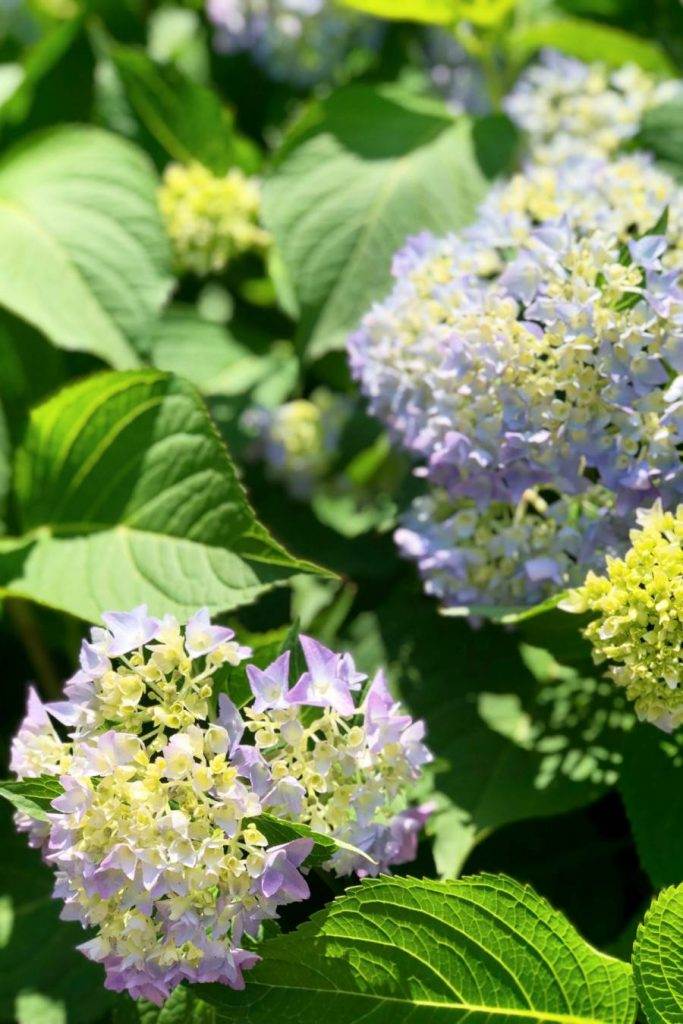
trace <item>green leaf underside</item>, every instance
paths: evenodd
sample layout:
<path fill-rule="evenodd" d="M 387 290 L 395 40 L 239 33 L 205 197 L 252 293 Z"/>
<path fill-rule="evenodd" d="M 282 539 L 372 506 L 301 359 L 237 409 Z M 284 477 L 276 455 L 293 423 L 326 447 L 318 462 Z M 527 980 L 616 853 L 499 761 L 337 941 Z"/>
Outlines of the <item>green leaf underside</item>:
<path fill-rule="evenodd" d="M 312 359 L 345 346 L 348 333 L 354 329 L 365 311 L 391 287 L 391 259 L 409 236 L 429 229 L 441 235 L 467 224 L 490 185 L 490 178 L 508 168 L 515 146 L 515 135 L 507 119 L 495 117 L 475 121 L 454 117 L 441 104 L 420 102 L 391 90 L 354 86 L 339 91 L 311 111 L 285 144 L 284 150 L 264 189 L 264 221 L 275 237 L 302 313 L 301 340 Z"/>
<path fill-rule="evenodd" d="M 58 128 L 33 136 L 8 152 L 0 163 L 0 305 L 39 329 L 58 347 L 92 353 L 118 369 L 134 366 L 138 363 L 135 341 L 146 333 L 166 298 L 170 287 L 169 250 L 156 204 L 156 178 L 146 158 L 127 142 L 99 129 L 83 126 Z"/>
<path fill-rule="evenodd" d="M 649 1024 L 679 1024 L 683 1018 L 683 884 L 664 890 L 650 907 L 638 931 L 633 951 L 634 978 L 638 995 L 645 1010 Z"/>
<path fill-rule="evenodd" d="M 102 374 L 71 385 L 33 411 L 23 444 L 17 452 L 15 477 L 16 503 L 24 537 L 0 540 L 0 585 L 9 594 L 25 597 L 95 622 L 106 608 L 125 608 L 146 601 L 154 615 L 169 612 L 185 617 L 204 604 L 213 612 L 226 611 L 249 602 L 299 572 L 323 571 L 288 554 L 256 520 L 227 452 L 193 387 L 158 370 Z"/>
<path fill-rule="evenodd" d="M 601 954 L 584 942 L 565 918 L 529 889 L 503 876 L 482 875 L 457 882 L 442 883 L 415 879 L 383 878 L 366 882 L 338 899 L 295 932 L 267 941 L 262 948 L 263 961 L 252 970 L 244 993 L 207 985 L 201 995 L 216 1007 L 217 1019 L 252 1024 L 267 1018 L 273 1024 L 306 1024 L 320 1019 L 321 1007 L 328 1022 L 419 1022 L 482 1019 L 502 1022 L 523 1020 L 563 1024 L 630 1024 L 635 1014 L 635 997 L 629 966 Z"/>

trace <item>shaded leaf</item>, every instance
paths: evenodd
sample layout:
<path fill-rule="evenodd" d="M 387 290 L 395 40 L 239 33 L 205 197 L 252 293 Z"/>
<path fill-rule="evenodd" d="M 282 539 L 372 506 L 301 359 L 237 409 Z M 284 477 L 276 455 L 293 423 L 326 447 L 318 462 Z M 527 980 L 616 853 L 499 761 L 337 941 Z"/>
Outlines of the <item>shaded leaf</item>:
<path fill-rule="evenodd" d="M 239 165 L 252 172 L 258 168 L 260 157 L 255 146 L 236 132 L 231 114 L 214 91 L 193 81 L 172 65 L 157 65 L 141 50 L 114 44 L 111 48 L 111 55 L 132 106 L 147 129 L 173 160 L 188 163 L 194 160 L 203 164 L 215 174 L 222 175 L 232 166 Z"/>
<path fill-rule="evenodd" d="M 656 888 L 678 883 L 683 877 L 683 736 L 675 734 L 669 737 L 647 723 L 641 723 L 635 728 L 626 745 L 620 776 L 619 788 L 630 820 L 640 860 Z"/>
<path fill-rule="evenodd" d="M 8 801 L 18 810 L 40 820 L 47 820 L 52 801 L 63 792 L 63 788 L 57 779 L 49 776 L 22 780 L 0 780 L 0 795 Z"/>

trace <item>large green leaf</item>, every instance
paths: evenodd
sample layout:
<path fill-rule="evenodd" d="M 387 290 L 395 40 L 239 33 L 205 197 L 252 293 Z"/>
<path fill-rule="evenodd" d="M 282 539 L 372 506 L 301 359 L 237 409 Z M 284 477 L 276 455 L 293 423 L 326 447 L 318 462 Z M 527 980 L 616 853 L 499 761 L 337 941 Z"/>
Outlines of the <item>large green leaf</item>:
<path fill-rule="evenodd" d="M 677 734 L 667 737 L 649 724 L 640 724 L 633 732 L 625 748 L 619 786 L 632 828 L 640 860 L 656 888 L 678 883 L 683 877 L 683 735 Z"/>
<path fill-rule="evenodd" d="M 193 387 L 157 370 L 101 374 L 72 385 L 34 410 L 16 460 L 15 499 L 24 537 L 0 543 L 0 583 L 8 593 L 31 599 L 95 622 L 105 608 L 124 608 L 146 601 L 154 613 L 173 612 L 183 617 L 204 604 L 217 613 L 245 604 L 297 573 L 316 569 L 294 558 L 256 521 L 226 450 Z"/>
<path fill-rule="evenodd" d="M 63 792 L 63 788 L 56 778 L 49 776 L 20 780 L 0 780 L 0 796 L 5 798 L 17 810 L 40 820 L 49 820 L 47 816 L 51 807 L 51 802 Z"/>
<path fill-rule="evenodd" d="M 117 368 L 136 365 L 135 341 L 148 332 L 171 287 L 168 246 L 156 204 L 156 178 L 146 158 L 128 142 L 98 129 L 83 126 L 59 128 L 36 135 L 7 152 L 0 162 L 0 305 L 31 324 L 61 348 L 92 353 Z"/>
<path fill-rule="evenodd" d="M 200 994 L 217 1008 L 217 1019 L 248 1024 L 285 1024 L 318 1022 L 322 1011 L 329 1024 L 353 1021 L 438 1023 L 482 1020 L 503 1024 L 524 1021 L 552 1024 L 631 1024 L 636 1010 L 630 966 L 603 955 L 584 942 L 566 919 L 530 889 L 504 876 L 483 875 L 449 883 L 390 877 L 368 882 L 341 897 L 297 931 L 266 942 L 261 950 L 263 960 L 249 975 L 245 992 L 238 993 L 212 986 Z"/>
<path fill-rule="evenodd" d="M 471 218 L 492 177 L 507 167 L 514 148 L 515 133 L 507 120 L 495 117 L 474 121 L 453 118 L 441 104 L 416 100 L 392 90 L 351 85 L 314 108 L 288 141 L 264 189 L 264 217 L 267 228 L 274 234 L 302 313 L 301 339 L 313 357 L 341 347 L 369 305 L 389 290 L 391 258 L 408 236 L 427 229 L 440 233 L 459 228 Z"/>
<path fill-rule="evenodd" d="M 457 875 L 473 846 L 491 831 L 512 822 L 560 813 L 593 801 L 618 778 L 619 752 L 632 719 L 624 699 L 608 681 L 595 679 L 574 668 L 559 664 L 549 652 L 525 643 L 522 636 L 488 625 L 474 631 L 466 622 L 440 617 L 433 602 L 409 590 L 396 589 L 391 599 L 377 609 L 377 623 L 388 664 L 403 699 L 415 716 L 426 720 L 429 745 L 445 769 L 435 779 L 442 801 L 430 826 L 435 834 L 434 856 L 441 875 Z M 571 616 L 560 617 L 572 626 Z"/>
<path fill-rule="evenodd" d="M 659 45 L 618 28 L 582 19 L 570 18 L 559 18 L 548 20 L 538 20 L 522 28 L 509 32 L 503 42 L 512 57 L 521 64 L 541 48 L 550 47 L 587 62 L 600 61 L 616 67 L 629 62 L 636 63 L 646 70 L 663 75 L 676 75 L 676 69 Z"/>
<path fill-rule="evenodd" d="M 74 1024 L 88 1024 L 102 1020 L 114 997 L 104 989 L 102 969 L 88 960 L 74 948 L 88 937 L 79 925 L 59 921 L 59 905 L 51 896 L 54 880 L 52 872 L 41 863 L 38 852 L 28 849 L 25 836 L 15 834 L 9 808 L 3 805 L 0 809 L 0 1021 L 7 1024 L 40 1024 L 41 1020 Z"/>
<path fill-rule="evenodd" d="M 633 951 L 633 966 L 637 992 L 646 1013 L 649 1024 L 679 1024 L 683 1018 L 683 883 L 662 892 L 652 905 L 638 931 Z"/>
<path fill-rule="evenodd" d="M 200 988 L 192 990 L 184 986 L 178 986 L 161 1008 L 143 1000 L 134 1001 L 126 996 L 121 996 L 115 1005 L 111 1024 L 215 1024 L 215 1009 L 200 1000 Z"/>
<path fill-rule="evenodd" d="M 238 164 L 249 170 L 255 170 L 259 162 L 258 152 L 255 146 L 236 133 L 231 113 L 223 105 L 215 92 L 194 82 L 173 66 L 157 66 L 142 50 L 116 45 L 111 48 L 112 58 L 131 104 L 147 129 L 172 159 L 185 163 L 195 160 L 203 164 L 216 174 L 224 174 L 232 166 Z"/>

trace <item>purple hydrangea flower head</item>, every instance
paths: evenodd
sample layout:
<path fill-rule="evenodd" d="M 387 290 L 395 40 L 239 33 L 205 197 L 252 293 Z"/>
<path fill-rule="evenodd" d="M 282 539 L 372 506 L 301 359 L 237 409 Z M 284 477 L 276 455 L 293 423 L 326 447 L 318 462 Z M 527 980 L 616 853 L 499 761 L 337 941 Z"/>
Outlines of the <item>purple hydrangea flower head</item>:
<path fill-rule="evenodd" d="M 442 239 L 422 235 L 410 240 L 394 261 L 395 284 L 388 298 L 370 309 L 349 342 L 350 365 L 373 411 L 412 456 L 429 489 L 407 514 L 396 536 L 401 552 L 418 562 L 427 590 L 449 605 L 514 605 L 534 603 L 581 579 L 581 573 L 624 544 L 623 512 L 660 497 L 672 504 L 683 494 L 680 453 L 683 436 L 683 408 L 679 380 L 683 358 L 683 191 L 643 153 L 613 159 L 575 156 L 552 165 L 531 164 L 507 184 L 493 188 L 470 228 Z"/>
<path fill-rule="evenodd" d="M 300 639 L 308 668 L 289 691 L 290 656 L 286 651 L 264 669 L 246 666 L 255 699 L 240 710 L 224 691 L 214 698 L 214 675 L 224 665 L 236 665 L 250 654 L 226 627 L 214 626 L 203 609 L 183 627 L 169 615 L 158 623 L 141 607 L 130 613 L 108 613 L 88 644 L 106 652 L 106 662 L 88 662 L 67 684 L 64 701 L 44 706 L 34 689 L 29 691 L 27 713 L 13 742 L 11 767 L 20 779 L 51 775 L 62 786 L 45 821 L 20 812 L 15 821 L 55 873 L 54 896 L 63 902 L 62 917 L 98 929 L 80 951 L 104 968 L 106 987 L 161 1004 L 178 984 L 216 982 L 242 989 L 245 971 L 260 959 L 240 946 L 245 935 L 255 941 L 263 921 L 276 919 L 281 906 L 310 896 L 304 872 L 315 841 L 305 836 L 272 847 L 258 825 L 264 812 L 356 846 L 340 846 L 326 866 L 342 875 L 381 863 L 383 871 L 415 848 L 401 817 L 409 810 L 404 790 L 431 756 L 423 742 L 423 729 L 390 698 L 380 676 L 365 704 L 358 690 L 363 679 L 349 654 L 335 653 L 307 636 Z M 392 726 L 379 736 L 386 719 Z"/>

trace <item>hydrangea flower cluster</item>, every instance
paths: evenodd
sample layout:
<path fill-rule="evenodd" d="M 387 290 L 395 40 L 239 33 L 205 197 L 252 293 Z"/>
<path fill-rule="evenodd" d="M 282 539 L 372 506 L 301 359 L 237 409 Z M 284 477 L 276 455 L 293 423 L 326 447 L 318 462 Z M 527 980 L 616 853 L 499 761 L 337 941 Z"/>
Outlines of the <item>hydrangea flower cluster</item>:
<path fill-rule="evenodd" d="M 601 63 L 587 64 L 552 50 L 545 50 L 541 56 L 520 78 L 505 102 L 505 108 L 511 119 L 527 132 L 533 157 L 540 162 L 557 163 L 572 155 L 609 155 L 638 133 L 645 112 L 681 95 L 681 84 L 674 80 L 662 81 L 631 63 L 614 70 Z"/>
<path fill-rule="evenodd" d="M 303 87 L 334 78 L 351 50 L 357 47 L 375 49 L 381 36 L 378 22 L 326 0 L 207 0 L 207 15 L 216 27 L 215 46 L 221 53 L 248 51 L 272 78 Z"/>
<path fill-rule="evenodd" d="M 252 249 L 261 250 L 269 244 L 269 235 L 257 224 L 260 208 L 260 190 L 256 181 L 247 177 L 235 167 L 222 177 L 215 176 L 204 166 L 196 162 L 189 165 L 171 164 L 165 170 L 158 197 L 159 205 L 172 246 L 178 268 L 201 276 L 222 271 L 233 258 Z"/>
<path fill-rule="evenodd" d="M 407 808 L 404 789 L 431 757 L 423 742 L 424 726 L 408 717 L 390 695 L 380 673 L 363 695 L 363 680 L 349 655 L 336 654 L 306 636 L 300 639 L 307 668 L 290 687 L 288 651 L 266 669 L 246 666 L 254 701 L 240 711 L 223 692 L 215 700 L 216 676 L 250 659 L 251 650 L 238 644 L 231 629 L 211 624 L 207 609 L 197 612 L 183 629 L 171 615 L 157 621 L 143 605 L 127 613 L 108 613 L 81 648 L 79 672 L 65 685 L 65 700 L 44 705 L 31 689 L 27 714 L 12 745 L 11 768 L 20 779 L 56 776 L 63 789 L 44 820 L 19 812 L 16 823 L 56 872 L 55 896 L 64 901 L 63 918 L 97 928 L 97 935 L 79 948 L 105 968 L 107 987 L 160 1004 L 181 980 L 244 986 L 242 971 L 260 959 L 248 946 L 264 920 L 276 918 L 279 906 L 306 899 L 310 892 L 301 869 L 314 844 L 308 837 L 272 846 L 259 826 L 259 815 L 268 812 L 355 845 L 339 847 L 326 866 L 338 874 L 377 873 L 413 857 L 426 808 Z"/>
<path fill-rule="evenodd" d="M 306 399 L 297 399 L 274 408 L 252 407 L 242 417 L 243 427 L 255 438 L 250 452 L 253 458 L 262 459 L 271 478 L 283 482 L 292 497 L 302 499 L 309 498 L 315 485 L 328 471 L 334 457 L 342 430 L 351 412 L 351 404 L 345 396 L 333 393 L 324 388 L 318 388 Z"/>
<path fill-rule="evenodd" d="M 387 299 L 370 310 L 349 343 L 351 366 L 374 411 L 421 464 L 418 472 L 450 496 L 455 514 L 473 502 L 482 522 L 498 536 L 502 521 L 516 524 L 505 555 L 525 564 L 526 577 L 534 579 L 542 535 L 551 540 L 544 569 L 547 590 L 566 577 L 577 556 L 574 541 L 566 548 L 568 523 L 582 532 L 597 513 L 603 525 L 589 531 L 591 543 L 581 545 L 589 566 L 620 539 L 616 534 L 621 516 L 660 496 L 674 502 L 683 491 L 679 449 L 683 428 L 683 292 L 678 284 L 683 261 L 683 202 L 679 186 L 641 153 L 611 161 L 605 158 L 573 159 L 557 166 L 535 165 L 489 195 L 472 227 L 441 240 L 426 233 L 410 240 L 394 261 L 395 287 Z M 400 535 L 405 551 L 420 560 L 427 575 L 438 561 L 444 569 L 443 545 L 452 531 L 449 514 L 431 519 L 430 509 L 444 508 L 438 497 L 416 507 L 409 530 L 423 539 Z M 454 603 L 488 602 L 507 574 L 478 586 L 469 572 L 463 587 L 454 562 L 445 560 L 454 575 L 448 590 Z M 545 525 L 529 518 L 538 503 L 527 496 L 541 494 Z M 532 536 L 519 537 L 520 502 Z M 570 516 L 566 498 L 579 498 Z M 511 506 L 501 521 L 500 502 Z"/>
<path fill-rule="evenodd" d="M 622 559 L 608 558 L 605 575 L 588 574 L 584 584 L 570 594 L 560 607 L 571 612 L 593 612 L 597 615 L 584 632 L 592 643 L 595 663 L 610 662 L 609 675 L 618 686 L 624 687 L 640 719 L 648 721 L 669 733 L 683 721 L 683 504 L 674 512 L 664 512 L 660 501 L 650 509 L 637 511 L 638 528 L 631 532 L 631 547 Z"/>

